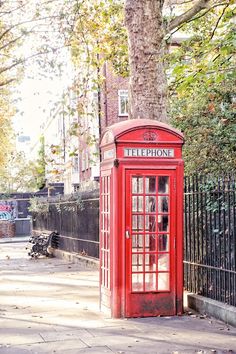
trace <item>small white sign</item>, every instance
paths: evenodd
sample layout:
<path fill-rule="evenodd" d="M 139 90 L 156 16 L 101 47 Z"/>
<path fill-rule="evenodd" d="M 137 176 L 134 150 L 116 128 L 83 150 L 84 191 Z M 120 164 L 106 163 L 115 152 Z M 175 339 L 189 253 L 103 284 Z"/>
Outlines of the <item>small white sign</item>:
<path fill-rule="evenodd" d="M 174 149 L 158 148 L 124 148 L 124 156 L 127 157 L 141 157 L 160 158 L 173 158 L 174 156 Z"/>
<path fill-rule="evenodd" d="M 106 159 L 110 159 L 114 158 L 114 149 L 112 149 L 104 151 L 103 155 L 103 159 L 106 160 Z"/>

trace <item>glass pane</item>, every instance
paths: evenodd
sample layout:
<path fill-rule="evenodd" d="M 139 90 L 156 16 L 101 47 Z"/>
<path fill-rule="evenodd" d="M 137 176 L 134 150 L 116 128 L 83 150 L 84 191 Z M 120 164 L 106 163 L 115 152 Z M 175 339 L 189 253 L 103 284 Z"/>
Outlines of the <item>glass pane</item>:
<path fill-rule="evenodd" d="M 135 212 L 142 212 L 143 210 L 143 197 L 141 196 L 133 196 L 132 199 L 132 211 Z"/>
<path fill-rule="evenodd" d="M 101 227 L 103 231 L 104 229 L 104 214 L 102 211 L 102 217 L 101 224 L 102 224 Z"/>
<path fill-rule="evenodd" d="M 109 195 L 110 191 L 110 177 L 108 177 L 107 184 L 107 192 Z"/>
<path fill-rule="evenodd" d="M 158 192 L 161 193 L 169 193 L 169 177 L 167 176 L 159 176 L 158 179 Z"/>
<path fill-rule="evenodd" d="M 169 280 L 169 273 L 158 273 L 158 290 L 161 291 L 166 291 L 170 289 Z"/>
<path fill-rule="evenodd" d="M 169 270 L 169 254 L 159 254 L 158 257 L 158 271 L 165 271 Z"/>
<path fill-rule="evenodd" d="M 104 250 L 104 268 L 107 268 L 107 251 Z"/>
<path fill-rule="evenodd" d="M 158 199 L 158 211 L 162 213 L 170 211 L 169 210 L 169 197 L 165 196 L 159 196 Z"/>
<path fill-rule="evenodd" d="M 143 258 L 144 260 L 143 254 L 133 254 L 132 257 L 132 271 L 144 272 L 143 271 Z"/>
<path fill-rule="evenodd" d="M 155 212 L 156 210 L 156 197 L 154 196 L 149 196 L 147 197 L 146 198 L 146 212 Z"/>
<path fill-rule="evenodd" d="M 105 231 L 104 234 L 104 244 L 103 245 L 104 249 L 107 249 L 107 235 Z"/>
<path fill-rule="evenodd" d="M 157 231 L 156 230 L 156 216 L 154 215 L 147 215 L 145 221 L 145 230 L 151 232 Z"/>
<path fill-rule="evenodd" d="M 143 273 L 138 273 L 140 274 L 132 274 L 132 291 L 141 291 L 145 290 L 143 288 Z"/>
<path fill-rule="evenodd" d="M 132 193 L 142 194 L 143 192 L 143 177 L 132 177 Z"/>
<path fill-rule="evenodd" d="M 132 265 L 132 272 L 136 272 L 143 273 L 143 266 L 139 265 Z"/>
<path fill-rule="evenodd" d="M 156 177 L 146 177 L 146 193 L 148 194 L 152 193 L 156 193 Z"/>
<path fill-rule="evenodd" d="M 133 235 L 132 238 L 132 252 L 142 252 L 143 250 L 143 235 Z"/>
<path fill-rule="evenodd" d="M 107 198 L 107 211 L 110 212 L 110 195 L 108 195 Z"/>
<path fill-rule="evenodd" d="M 145 251 L 148 252 L 152 251 L 156 251 L 156 237 L 158 237 L 154 234 L 150 235 L 146 235 L 145 238 Z"/>
<path fill-rule="evenodd" d="M 108 230 L 107 219 L 107 213 L 104 213 L 104 230 Z"/>
<path fill-rule="evenodd" d="M 168 215 L 159 215 L 158 218 L 158 230 L 161 231 L 169 231 L 169 219 Z"/>
<path fill-rule="evenodd" d="M 159 235 L 158 240 L 158 251 L 160 252 L 165 251 L 169 251 L 169 236 L 166 234 L 162 234 L 164 235 Z"/>
<path fill-rule="evenodd" d="M 146 254 L 145 257 L 145 271 L 156 271 L 157 267 L 156 266 L 156 257 L 158 257 L 154 254 Z"/>
<path fill-rule="evenodd" d="M 128 96 L 126 95 L 120 95 L 120 114 L 128 114 Z"/>
<path fill-rule="evenodd" d="M 107 229 L 110 230 L 110 213 L 107 213 Z"/>
<path fill-rule="evenodd" d="M 154 273 L 148 273 L 150 274 L 145 274 L 145 290 L 148 291 L 156 291 L 156 274 Z"/>
<path fill-rule="evenodd" d="M 105 195 L 106 191 L 106 177 L 103 177 L 103 192 Z"/>
<path fill-rule="evenodd" d="M 104 199 L 104 211 L 107 212 L 107 197 L 105 194 Z"/>
<path fill-rule="evenodd" d="M 106 211 L 105 210 L 105 198 L 103 194 L 102 199 L 102 212 Z"/>
<path fill-rule="evenodd" d="M 143 215 L 132 215 L 132 231 L 136 232 L 143 231 L 144 225 L 144 219 Z"/>

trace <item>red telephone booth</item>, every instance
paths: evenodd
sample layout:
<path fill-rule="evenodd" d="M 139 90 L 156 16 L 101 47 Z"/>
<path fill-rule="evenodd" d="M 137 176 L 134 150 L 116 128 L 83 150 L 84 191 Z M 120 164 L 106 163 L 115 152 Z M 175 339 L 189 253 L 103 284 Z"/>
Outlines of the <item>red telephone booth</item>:
<path fill-rule="evenodd" d="M 101 308 L 108 308 L 112 317 L 139 317 L 165 315 L 173 315 L 182 313 L 183 293 L 183 258 L 182 254 L 183 244 L 183 170 L 182 152 L 183 138 L 182 133 L 165 124 L 151 120 L 136 119 L 121 122 L 108 127 L 103 136 L 101 144 L 102 160 L 101 164 L 100 217 L 100 278 Z"/>

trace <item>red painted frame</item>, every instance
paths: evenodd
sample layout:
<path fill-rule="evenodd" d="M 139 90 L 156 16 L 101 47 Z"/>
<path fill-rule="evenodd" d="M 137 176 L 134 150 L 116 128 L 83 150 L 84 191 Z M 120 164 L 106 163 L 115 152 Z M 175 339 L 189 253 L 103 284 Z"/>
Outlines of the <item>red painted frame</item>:
<path fill-rule="evenodd" d="M 131 245 L 132 241 L 131 236 L 129 239 L 125 239 L 125 277 L 126 281 L 125 288 L 126 295 L 125 302 L 125 317 L 138 317 L 142 314 L 143 317 L 147 316 L 170 315 L 176 314 L 176 305 L 175 301 L 176 293 L 176 276 L 175 272 L 176 270 L 175 266 L 176 262 L 175 257 L 175 247 L 176 241 L 175 237 L 176 231 L 176 220 L 175 215 L 176 205 L 176 190 L 174 189 L 175 179 L 175 170 L 145 169 L 139 170 L 126 170 L 126 227 L 130 232 L 132 237 L 131 224 L 131 215 L 132 213 L 130 207 L 131 188 L 130 181 L 131 177 L 138 174 L 141 176 L 153 176 L 157 177 L 162 176 L 168 176 L 170 179 L 169 187 L 170 209 L 168 213 L 170 221 L 170 228 L 168 232 L 170 245 L 169 246 L 170 249 L 168 253 L 170 257 L 169 273 L 167 272 L 170 276 L 170 286 L 169 290 L 161 291 L 150 291 L 132 292 L 131 285 L 131 273 L 132 275 L 131 266 Z M 142 196 L 146 195 L 144 192 Z"/>

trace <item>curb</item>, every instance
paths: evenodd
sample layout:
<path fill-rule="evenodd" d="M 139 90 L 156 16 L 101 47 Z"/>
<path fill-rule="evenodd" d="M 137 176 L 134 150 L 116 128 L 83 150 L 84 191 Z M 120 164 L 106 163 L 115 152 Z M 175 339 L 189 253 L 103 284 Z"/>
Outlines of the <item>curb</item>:
<path fill-rule="evenodd" d="M 14 243 L 27 242 L 29 241 L 30 236 L 27 237 L 23 236 L 24 237 L 18 236 L 20 237 L 8 238 L 0 238 L 0 244 L 10 243 Z"/>
<path fill-rule="evenodd" d="M 57 249 L 53 249 L 53 255 L 57 258 L 61 259 L 65 259 L 70 262 L 75 263 L 83 263 L 90 268 L 99 269 L 99 260 L 91 257 L 87 257 L 80 255 L 76 253 L 69 252 Z"/>
<path fill-rule="evenodd" d="M 236 327 L 236 307 L 225 304 L 215 300 L 211 299 L 198 295 L 193 294 L 189 294 L 187 295 L 188 303 L 188 307 L 192 308 L 193 309 L 202 314 L 207 314 L 228 324 Z"/>

